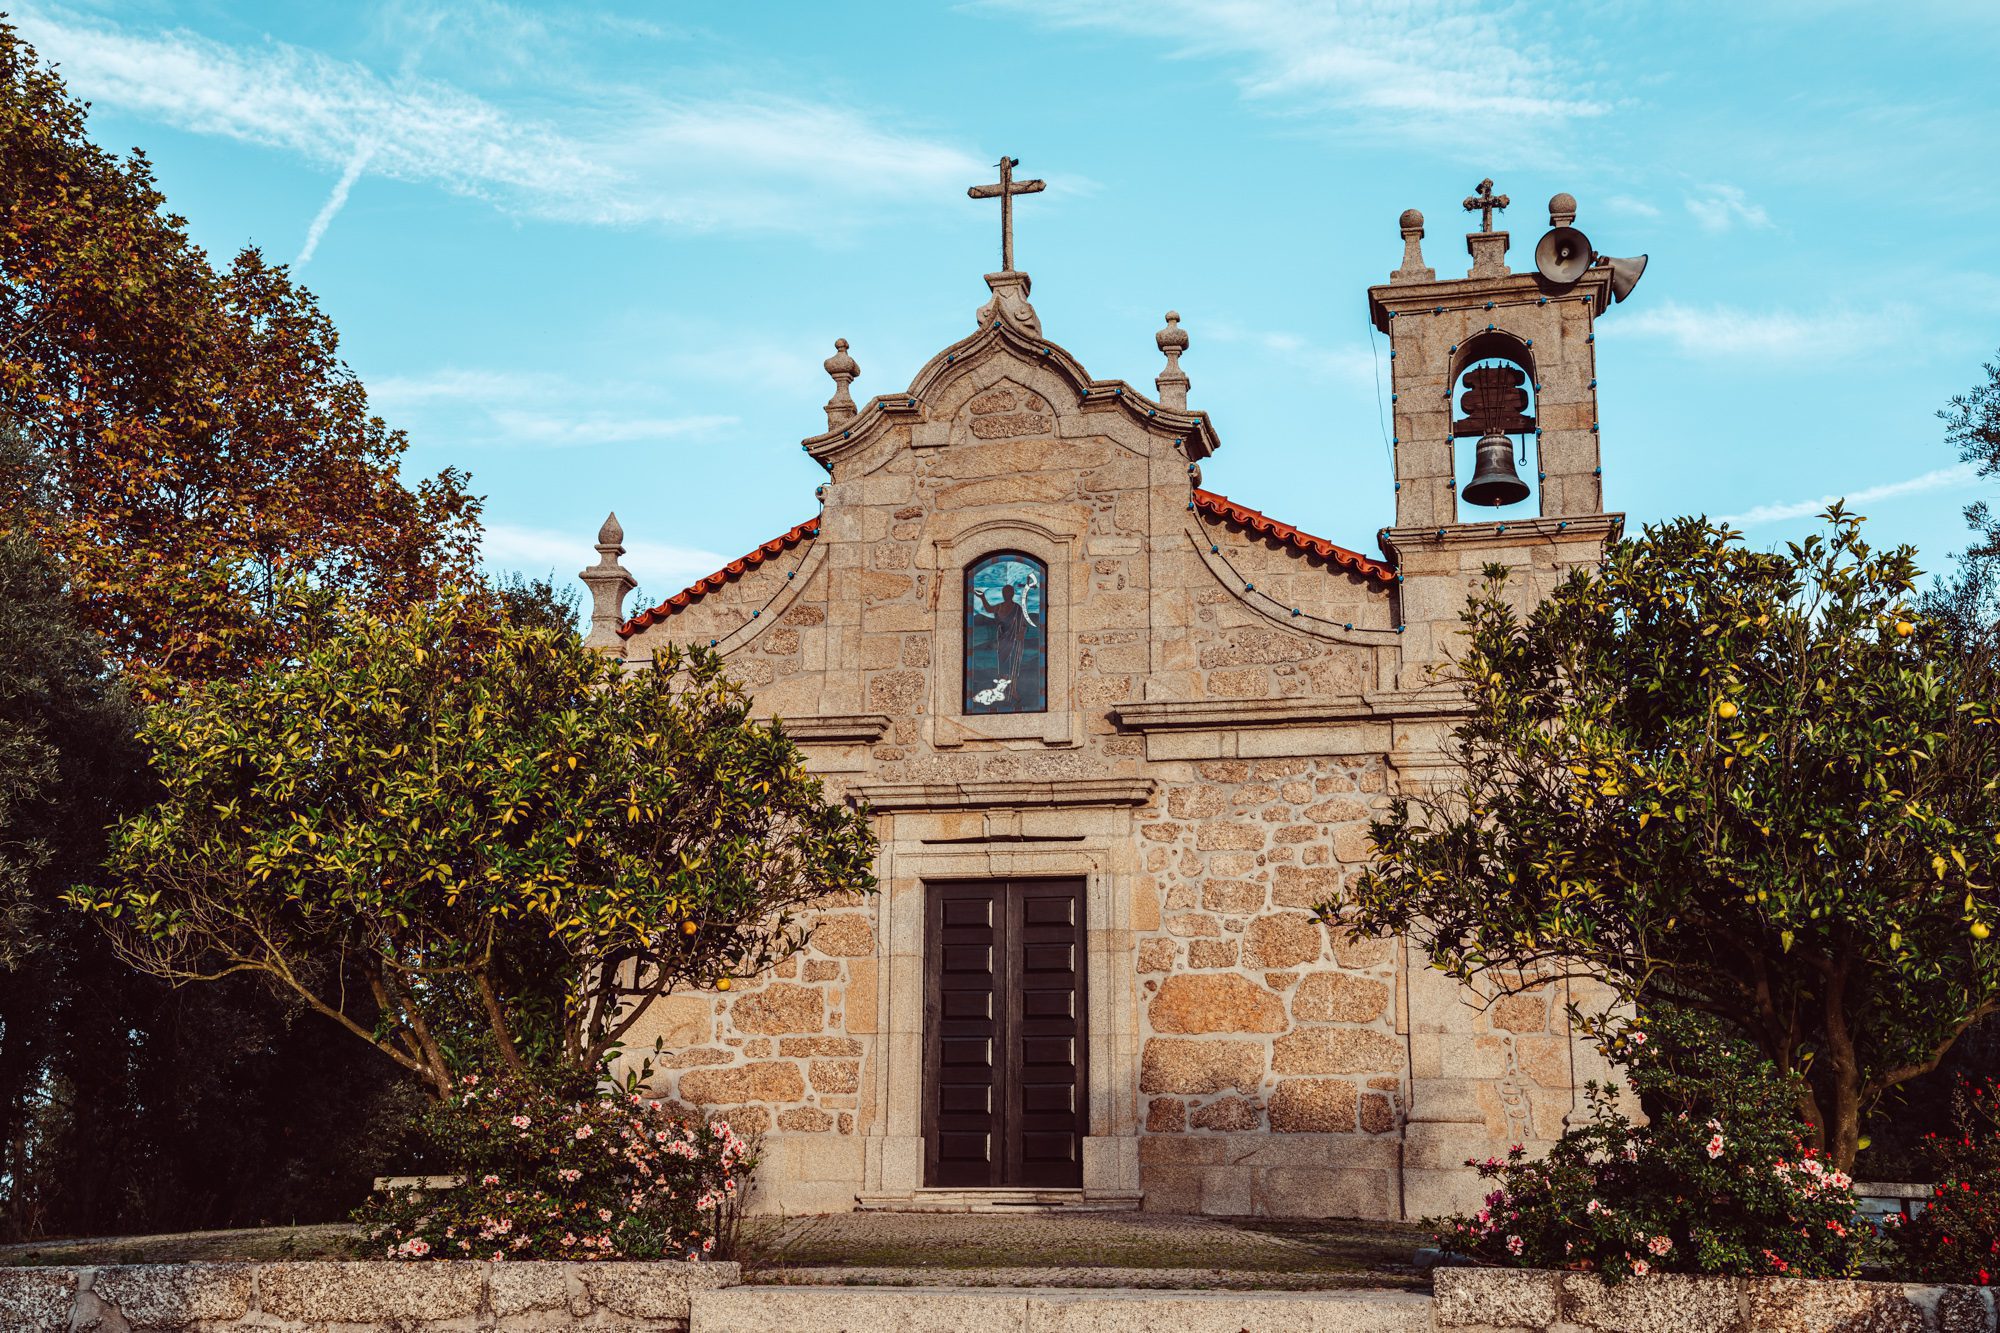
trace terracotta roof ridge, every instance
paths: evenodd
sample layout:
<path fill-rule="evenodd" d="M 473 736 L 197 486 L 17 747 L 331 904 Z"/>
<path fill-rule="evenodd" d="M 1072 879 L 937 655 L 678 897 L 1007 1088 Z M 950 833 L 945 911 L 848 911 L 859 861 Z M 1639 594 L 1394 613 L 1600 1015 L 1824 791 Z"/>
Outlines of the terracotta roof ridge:
<path fill-rule="evenodd" d="M 617 631 L 620 637 L 626 637 L 659 623 L 683 610 L 711 592 L 717 591 L 748 571 L 818 535 L 823 517 L 816 515 L 757 547 L 650 608 L 629 618 Z"/>
<path fill-rule="evenodd" d="M 1263 536 L 1269 537 L 1300 553 L 1313 555 L 1362 576 L 1387 584 L 1395 583 L 1397 577 L 1393 568 L 1361 553 L 1303 531 L 1217 493 L 1195 487 L 1192 494 L 1199 510 Z"/>

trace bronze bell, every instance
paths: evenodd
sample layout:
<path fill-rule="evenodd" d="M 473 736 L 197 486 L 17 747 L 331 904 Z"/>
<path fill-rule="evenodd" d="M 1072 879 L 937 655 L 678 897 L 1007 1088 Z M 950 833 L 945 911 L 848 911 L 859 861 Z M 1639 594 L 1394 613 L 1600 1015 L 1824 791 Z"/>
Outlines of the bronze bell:
<path fill-rule="evenodd" d="M 1475 473 L 1462 492 L 1465 500 L 1473 504 L 1498 507 L 1520 502 L 1528 496 L 1529 488 L 1516 472 L 1514 444 L 1508 437 L 1497 433 L 1488 433 L 1479 439 L 1477 445 Z"/>

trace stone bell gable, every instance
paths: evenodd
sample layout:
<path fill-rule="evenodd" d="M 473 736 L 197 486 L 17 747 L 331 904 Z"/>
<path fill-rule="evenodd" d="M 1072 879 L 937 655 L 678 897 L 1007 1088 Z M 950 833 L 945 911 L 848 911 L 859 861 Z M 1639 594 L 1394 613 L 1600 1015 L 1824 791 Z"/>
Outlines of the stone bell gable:
<path fill-rule="evenodd" d="M 877 895 L 826 905 L 808 949 L 767 976 L 662 1001 L 636 1045 L 665 1044 L 658 1092 L 725 1112 L 765 1136 L 757 1203 L 786 1210 L 1008 1206 L 1113 1207 L 1277 1215 L 1421 1216 L 1451 1207 L 1477 1190 L 1462 1160 L 1557 1137 L 1596 1058 L 1567 1031 L 1562 993 L 1486 1001 L 1438 977 L 1398 939 L 1348 941 L 1314 912 L 1368 865 L 1370 823 L 1391 796 L 1449 776 L 1443 745 L 1458 705 L 1433 679 L 1478 564 L 1493 558 L 1523 569 L 1529 597 L 1564 566 L 1594 558 L 1618 516 L 1576 511 L 1598 493 L 1569 477 L 1542 517 L 1491 521 L 1457 510 L 1449 429 L 1482 430 L 1483 488 L 1504 472 L 1494 434 L 1576 415 L 1527 377 L 1539 366 L 1575 375 L 1574 355 L 1545 350 L 1524 370 L 1461 353 L 1441 308 L 1472 304 L 1482 325 L 1492 291 L 1545 318 L 1532 278 L 1495 288 L 1495 241 L 1474 239 L 1475 273 L 1438 283 L 1405 216 L 1405 267 L 1370 299 L 1397 347 L 1399 408 L 1428 444 L 1396 442 L 1405 497 L 1374 558 L 1203 487 L 1201 467 L 1221 446 L 1209 414 L 1188 408 L 1190 335 L 1168 314 L 1153 393 L 1091 375 L 1041 328 L 1025 272 L 993 272 L 966 337 L 939 351 L 899 390 L 856 403 L 850 388 L 863 371 L 843 339 L 830 358 L 826 427 L 802 441 L 829 477 L 795 525 L 655 606 L 621 616 L 631 583 L 615 518 L 599 536 L 591 643 L 635 663 L 669 642 L 711 645 L 795 739 L 834 797 L 866 806 L 880 842 Z M 1011 161 L 982 199 L 1039 189 L 1010 177 Z M 1463 421 L 1443 401 L 1466 387 Z"/>

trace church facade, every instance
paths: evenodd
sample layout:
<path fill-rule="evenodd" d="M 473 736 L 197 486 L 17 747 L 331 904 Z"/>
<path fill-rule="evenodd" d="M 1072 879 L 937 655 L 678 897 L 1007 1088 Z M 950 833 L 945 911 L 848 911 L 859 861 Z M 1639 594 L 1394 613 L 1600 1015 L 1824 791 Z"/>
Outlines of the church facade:
<path fill-rule="evenodd" d="M 1390 795 L 1439 780 L 1456 700 L 1435 681 L 1470 586 L 1488 561 L 1513 567 L 1515 595 L 1532 599 L 1618 534 L 1622 518 L 1602 511 L 1593 324 L 1621 292 L 1605 262 L 1550 277 L 1507 267 L 1507 234 L 1487 224 L 1468 238 L 1471 273 L 1440 281 L 1421 256 L 1422 216 L 1403 214 L 1404 262 L 1367 300 L 1392 349 L 1397 520 L 1369 556 L 1202 487 L 1201 463 L 1220 446 L 1219 425 L 1188 405 L 1187 336 L 1169 314 L 1154 393 L 1092 375 L 1043 331 L 1009 244 L 965 338 L 938 352 L 901 391 L 854 403 L 855 361 L 837 347 L 826 427 L 803 442 L 828 473 L 817 512 L 696 584 L 628 618 L 616 520 L 600 534 L 591 643 L 634 663 L 671 641 L 712 645 L 798 743 L 834 798 L 866 805 L 880 840 L 879 893 L 823 911 L 808 949 L 767 976 L 659 1001 L 634 1047 L 665 1043 L 656 1092 L 721 1112 L 764 1137 L 755 1203 L 785 1212 L 1029 1205 L 1287 1216 L 1419 1217 L 1460 1205 L 1478 1186 L 1463 1160 L 1555 1138 L 1602 1066 L 1566 1023 L 1561 989 L 1489 1000 L 1443 979 L 1396 938 L 1351 942 L 1315 914 L 1370 859 L 1369 822 Z M 1533 505 L 1483 513 L 1462 495 L 1452 441 L 1477 433 L 1485 487 L 1498 438 L 1532 453 Z M 1576 204 L 1557 195 L 1551 222 L 1566 227 Z"/>

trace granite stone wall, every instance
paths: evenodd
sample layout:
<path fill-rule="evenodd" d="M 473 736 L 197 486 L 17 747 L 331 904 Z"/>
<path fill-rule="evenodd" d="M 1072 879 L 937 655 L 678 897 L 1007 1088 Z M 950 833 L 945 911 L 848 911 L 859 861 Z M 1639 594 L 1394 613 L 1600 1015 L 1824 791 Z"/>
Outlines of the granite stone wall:
<path fill-rule="evenodd" d="M 431 1333 L 584 1333 L 588 1330 L 655 1333 L 688 1329 L 692 1294 L 734 1285 L 741 1275 L 737 1264 L 501 1262 L 448 1261 L 413 1263 L 318 1262 L 210 1263 L 63 1268 L 0 1268 L 0 1328 L 9 1333 L 285 1333 L 327 1333 L 331 1330 Z"/>

